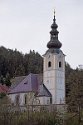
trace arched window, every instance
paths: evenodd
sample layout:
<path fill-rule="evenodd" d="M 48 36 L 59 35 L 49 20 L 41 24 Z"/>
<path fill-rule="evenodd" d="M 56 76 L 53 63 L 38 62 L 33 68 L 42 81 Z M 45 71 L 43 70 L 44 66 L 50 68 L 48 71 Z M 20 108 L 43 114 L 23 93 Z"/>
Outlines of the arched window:
<path fill-rule="evenodd" d="M 51 67 L 51 62 L 49 60 L 48 65 L 48 67 Z"/>
<path fill-rule="evenodd" d="M 59 68 L 61 68 L 61 60 L 59 63 Z"/>

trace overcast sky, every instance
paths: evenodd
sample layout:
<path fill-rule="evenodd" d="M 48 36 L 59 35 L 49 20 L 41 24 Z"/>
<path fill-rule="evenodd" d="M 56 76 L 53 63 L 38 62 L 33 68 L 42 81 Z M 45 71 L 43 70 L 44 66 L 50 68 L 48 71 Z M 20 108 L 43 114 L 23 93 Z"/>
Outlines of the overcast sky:
<path fill-rule="evenodd" d="M 76 68 L 78 65 L 83 64 L 83 0 L 0 0 L 0 46 L 5 46 L 6 48 L 15 49 L 15 48 L 23 53 L 28 53 L 30 49 L 38 52 L 42 55 L 44 54 L 47 49 L 46 44 L 47 46 L 47 43 L 50 39 L 50 35 L 49 33 L 51 29 L 50 27 L 53 21 L 53 11 L 55 8 L 56 14 L 56 21 L 58 25 L 59 37 L 60 42 L 63 44 L 62 48 L 61 48 L 66 56 L 66 61 L 70 64 L 72 68 Z"/>

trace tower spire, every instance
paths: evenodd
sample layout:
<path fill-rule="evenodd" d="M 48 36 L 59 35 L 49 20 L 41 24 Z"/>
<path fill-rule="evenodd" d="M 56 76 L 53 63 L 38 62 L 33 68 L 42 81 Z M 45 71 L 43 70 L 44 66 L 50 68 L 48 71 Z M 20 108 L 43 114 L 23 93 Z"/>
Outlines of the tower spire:
<path fill-rule="evenodd" d="M 54 19 L 53 20 L 55 24 L 55 8 L 54 10 Z"/>
<path fill-rule="evenodd" d="M 60 32 L 57 31 L 58 25 L 56 24 L 55 11 L 54 9 L 54 13 L 53 24 L 51 26 L 52 31 L 51 29 L 50 34 L 51 38 L 50 36 L 50 40 L 47 44 L 47 47 L 50 49 L 54 48 L 55 49 L 60 49 L 62 45 L 58 39 L 58 33 Z"/>

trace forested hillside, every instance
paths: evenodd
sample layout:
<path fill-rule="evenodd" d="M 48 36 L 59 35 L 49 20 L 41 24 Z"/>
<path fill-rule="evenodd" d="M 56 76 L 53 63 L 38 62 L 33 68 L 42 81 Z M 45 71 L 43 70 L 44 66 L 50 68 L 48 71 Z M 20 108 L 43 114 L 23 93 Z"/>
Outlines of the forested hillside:
<path fill-rule="evenodd" d="M 25 75 L 29 74 L 30 72 L 37 73 L 41 73 L 42 71 L 42 63 L 43 65 L 42 61 L 43 61 L 41 56 L 37 51 L 36 53 L 33 49 L 33 51 L 29 50 L 31 51 L 27 54 L 23 54 L 15 49 L 16 50 L 7 49 L 4 47 L 0 47 L 0 76 L 3 75 L 5 77 L 7 74 L 8 72 L 10 76 L 11 77 Z"/>
<path fill-rule="evenodd" d="M 5 81 L 6 84 L 8 80 L 12 78 L 17 76 L 28 75 L 30 73 L 42 73 L 43 61 L 43 60 L 40 54 L 39 53 L 34 51 L 35 50 L 31 51 L 30 49 L 30 52 L 28 54 L 24 54 L 20 52 L 15 49 L 15 50 L 8 49 L 2 46 L 0 48 L 0 82 L 3 83 L 4 83 L 5 80 L 6 82 Z"/>

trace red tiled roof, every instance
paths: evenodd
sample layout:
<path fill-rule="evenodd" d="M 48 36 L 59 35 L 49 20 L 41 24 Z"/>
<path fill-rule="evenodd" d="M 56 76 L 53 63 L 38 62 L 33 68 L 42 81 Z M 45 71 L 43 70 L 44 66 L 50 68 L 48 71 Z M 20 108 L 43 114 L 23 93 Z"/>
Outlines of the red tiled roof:
<path fill-rule="evenodd" d="M 4 85 L 0 84 L 0 93 L 7 93 L 9 89 L 6 85 Z"/>

